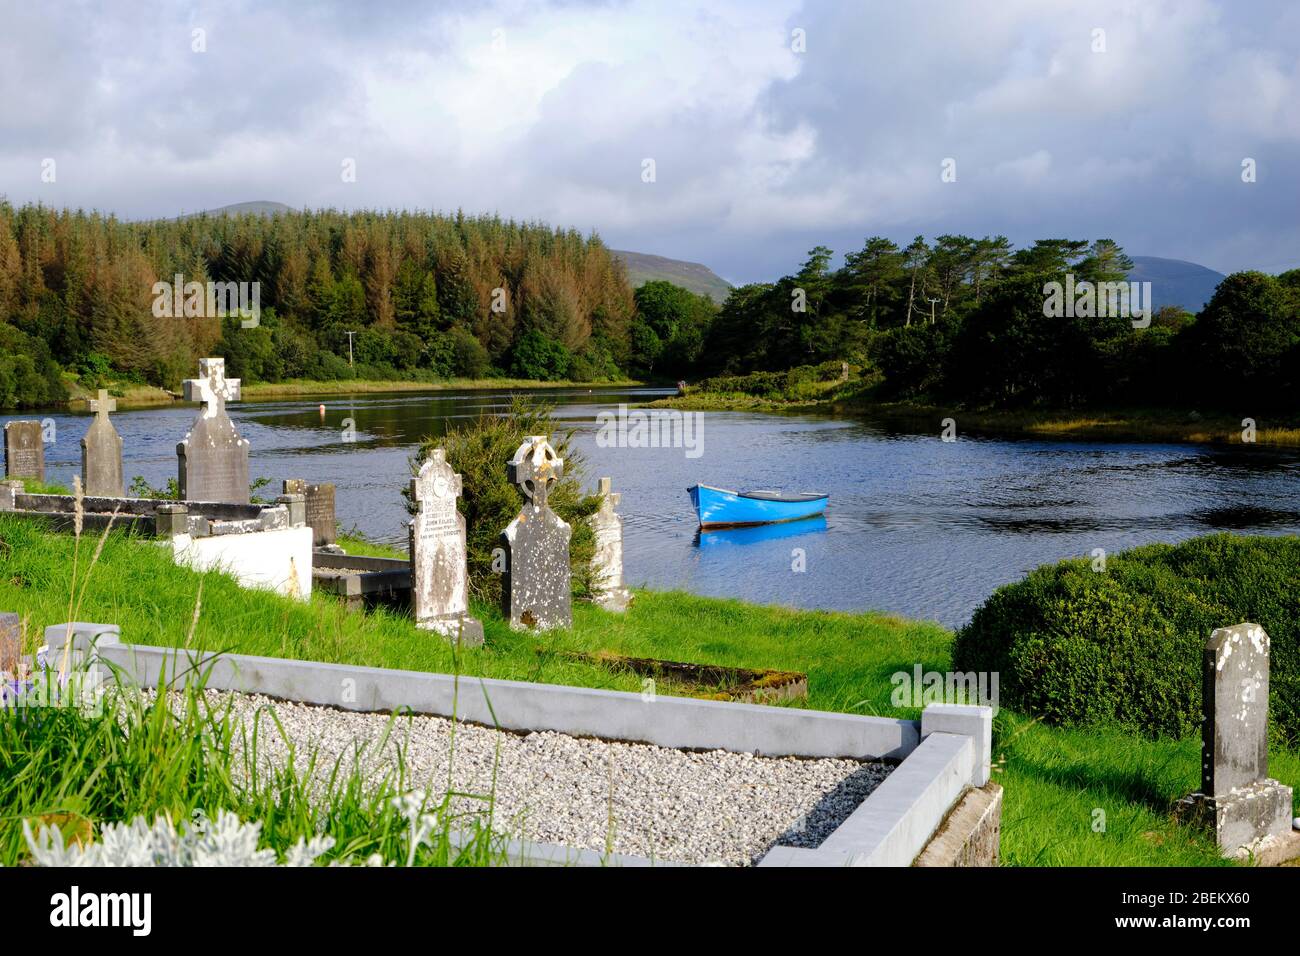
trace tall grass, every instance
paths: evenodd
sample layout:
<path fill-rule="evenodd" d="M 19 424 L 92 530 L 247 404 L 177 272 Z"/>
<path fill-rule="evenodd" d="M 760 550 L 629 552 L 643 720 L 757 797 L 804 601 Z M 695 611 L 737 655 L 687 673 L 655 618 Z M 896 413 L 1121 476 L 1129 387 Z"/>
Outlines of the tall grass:
<path fill-rule="evenodd" d="M 192 668 L 178 690 L 145 694 L 130 686 L 119 671 L 97 704 L 66 692 L 87 677 L 70 657 L 70 632 L 61 659 L 34 676 L 56 690 L 39 696 L 18 685 L 15 706 L 0 708 L 0 864 L 11 866 L 26 860 L 29 849 L 24 832 L 58 829 L 65 843 L 93 841 L 97 826 L 165 815 L 177 823 L 224 810 L 261 823 L 262 844 L 282 856 L 291 846 L 325 833 L 335 840 L 324 860 L 398 860 L 410 865 L 487 865 L 504 859 L 504 843 L 490 828 L 495 791 L 480 796 L 447 790 L 433 803 L 408 780 L 402 742 L 394 741 L 395 757 L 378 781 L 364 770 L 367 745 L 321 769 L 313 751 L 300 763 L 272 708 L 258 710 L 249 724 L 233 716 L 233 698 L 209 698 L 203 691 L 209 669 Z M 81 574 L 82 486 L 74 479 L 74 536 L 52 539 L 72 549 L 66 586 L 47 593 L 52 599 L 67 590 L 66 621 L 78 620 L 105 548 L 139 545 L 112 535 L 112 522 L 105 528 Z M 11 564 L 16 548 L 47 536 L 26 537 L 7 526 L 0 530 L 0 563 Z M 201 619 L 204 579 L 200 576 L 183 646 L 192 647 Z M 260 758 L 266 733 L 280 734 L 288 754 L 280 760 Z M 383 752 L 400 717 L 393 715 L 373 750 Z M 453 811 L 453 799 L 479 800 L 483 812 Z M 28 583 L 20 571 L 10 578 L 10 585 Z M 164 670 L 156 686 L 168 687 Z"/>
<path fill-rule="evenodd" d="M 614 653 L 704 663 L 801 671 L 809 674 L 809 708 L 916 719 L 918 708 L 893 706 L 891 677 L 920 663 L 925 671 L 950 671 L 952 634 L 938 625 L 877 614 L 809 612 L 673 593 L 641 592 L 633 609 L 621 616 L 576 603 L 573 629 L 540 634 L 512 632 L 492 607 L 477 607 L 485 626 L 487 646 L 459 651 L 394 613 L 351 614 L 322 594 L 307 604 L 240 588 L 230 577 L 177 567 L 153 544 L 110 534 L 81 606 L 82 619 L 119 624 L 129 642 L 171 646 L 184 642 L 200 579 L 203 583 L 203 614 L 186 642 L 193 648 L 439 672 L 640 691 L 640 679 L 542 650 Z M 1005 786 L 1002 849 L 1005 862 L 1024 865 L 1218 865 L 1213 842 L 1173 822 L 1171 804 L 1200 783 L 1199 741 L 1146 741 L 1120 731 L 1051 728 L 1003 709 L 996 723 L 994 780 Z M 0 808 L 8 841 L 13 820 L 27 813 L 60 812 L 86 790 L 88 804 L 119 815 L 140 806 L 176 803 L 180 812 L 199 802 L 166 795 L 178 776 L 153 770 L 163 796 L 151 805 L 115 756 L 131 745 L 115 738 L 113 747 L 79 743 L 86 731 L 71 732 L 71 715 L 40 715 L 53 723 L 39 731 L 7 725 L 0 740 Z M 267 835 L 282 850 L 310 831 L 305 821 L 316 816 L 340 842 L 333 853 L 392 851 L 404 822 L 364 795 L 349 766 L 340 766 L 335 796 L 316 807 L 305 797 L 280 801 L 264 786 L 229 808 L 268 820 Z M 0 607 L 46 623 L 65 619 L 72 539 L 0 515 Z M 1300 791 L 1300 753 L 1275 747 L 1269 769 L 1276 778 Z M 220 797 L 235 767 L 218 749 L 215 765 L 190 776 Z M 182 754 L 201 722 L 188 717 L 158 733 Z M 33 780 L 43 761 L 50 779 Z M 112 728 L 95 722 L 94 733 L 109 735 Z M 392 781 L 390 797 L 410 781 Z M 21 738 L 26 756 L 13 756 Z"/>
<path fill-rule="evenodd" d="M 263 844 L 281 855 L 300 840 L 326 833 L 336 841 L 325 860 L 380 858 L 424 865 L 485 865 L 502 859 L 505 845 L 489 828 L 492 794 L 479 795 L 483 813 L 453 810 L 452 799 L 471 795 L 446 793 L 432 802 L 420 794 L 421 811 L 436 821 L 425 843 L 410 843 L 410 821 L 397 804 L 414 789 L 406 771 L 401 741 L 392 769 L 377 779 L 365 773 L 363 751 L 319 769 L 313 753 L 275 763 L 260 758 L 264 735 L 281 733 L 272 708 L 259 712 L 250 724 L 233 717 L 230 698 L 213 698 L 203 693 L 203 674 L 197 674 L 172 696 L 133 692 L 115 683 L 107 690 L 105 706 L 96 713 L 74 706 L 21 707 L 0 712 L 0 863 L 11 867 L 28 856 L 21 825 L 59 827 L 66 841 L 90 839 L 101 824 L 167 814 L 174 822 L 189 820 L 197 809 L 211 816 L 220 808 L 262 823 Z M 391 734 L 401 718 L 392 716 L 388 725 Z"/>

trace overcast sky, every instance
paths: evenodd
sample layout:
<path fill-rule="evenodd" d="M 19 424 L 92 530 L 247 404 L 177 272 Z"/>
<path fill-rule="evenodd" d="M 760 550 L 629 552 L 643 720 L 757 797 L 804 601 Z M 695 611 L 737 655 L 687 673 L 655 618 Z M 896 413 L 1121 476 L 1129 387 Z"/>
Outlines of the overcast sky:
<path fill-rule="evenodd" d="M 769 279 L 794 270 L 815 243 L 844 254 L 877 233 L 904 243 L 917 233 L 1005 234 L 1018 244 L 1040 237 L 1114 238 L 1131 253 L 1186 258 L 1222 271 L 1300 267 L 1300 5 L 1291 0 L 858 0 L 711 0 L 698 6 L 668 2 L 339 3 L 40 3 L 0 0 L 0 192 L 11 201 L 111 210 L 127 218 L 167 216 L 254 199 L 300 206 L 462 209 L 595 230 L 612 246 L 703 262 L 733 282 Z M 1241 181 L 1246 158 L 1255 160 L 1256 182 Z M 948 158 L 955 160 L 955 182 L 941 181 Z M 355 182 L 342 181 L 348 159 L 355 161 Z M 644 182 L 645 159 L 654 159 L 654 182 Z M 41 180 L 50 158 L 55 182 Z"/>

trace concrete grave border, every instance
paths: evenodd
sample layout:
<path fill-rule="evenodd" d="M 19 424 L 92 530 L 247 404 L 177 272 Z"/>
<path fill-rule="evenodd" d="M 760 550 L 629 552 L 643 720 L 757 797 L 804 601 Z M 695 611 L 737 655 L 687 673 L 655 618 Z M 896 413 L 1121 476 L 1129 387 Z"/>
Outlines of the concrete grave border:
<path fill-rule="evenodd" d="M 117 626 L 75 622 L 46 628 L 50 659 L 58 659 L 70 630 L 74 659 L 116 671 L 140 687 L 156 687 L 162 674 L 173 687 L 200 669 L 206 674 L 206 687 L 361 712 L 407 711 L 444 717 L 456 716 L 460 720 L 518 732 L 542 730 L 689 750 L 725 750 L 767 756 L 901 761 L 880 786 L 816 849 L 773 846 L 759 866 L 906 866 L 912 864 L 966 794 L 989 783 L 992 708 L 937 704 L 926 707 L 920 721 L 664 696 L 648 697 L 636 693 L 234 654 L 200 654 L 174 648 L 122 643 Z M 569 847 L 511 841 L 511 862 L 526 865 L 651 865 L 648 858 L 626 855 L 611 857 Z"/>

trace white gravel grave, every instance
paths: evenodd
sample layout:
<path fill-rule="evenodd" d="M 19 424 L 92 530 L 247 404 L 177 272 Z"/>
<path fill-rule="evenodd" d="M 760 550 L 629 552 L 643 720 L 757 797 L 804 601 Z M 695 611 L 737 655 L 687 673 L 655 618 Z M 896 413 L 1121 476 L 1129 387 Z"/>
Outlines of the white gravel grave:
<path fill-rule="evenodd" d="M 452 791 L 486 797 L 496 783 L 491 829 L 512 837 L 693 864 L 750 865 L 776 843 L 815 848 L 889 775 L 890 764 L 842 759 L 770 758 L 726 751 L 690 752 L 651 745 L 580 738 L 556 732 L 515 733 L 457 722 L 454 753 L 451 744 L 452 722 L 442 717 L 358 713 L 240 694 L 206 691 L 211 703 L 222 710 L 228 702 L 245 725 L 259 708 L 273 708 L 295 750 L 295 765 L 301 770 L 315 750 L 317 779 L 327 776 L 340 757 L 348 770 L 360 748 L 364 773 L 373 780 L 392 768 L 398 746 L 403 747 L 408 784 L 440 799 L 447 790 L 449 756 L 453 766 Z M 274 722 L 264 715 L 259 722 L 259 765 L 284 764 L 289 751 Z M 458 796 L 456 812 L 486 812 L 487 800 Z"/>

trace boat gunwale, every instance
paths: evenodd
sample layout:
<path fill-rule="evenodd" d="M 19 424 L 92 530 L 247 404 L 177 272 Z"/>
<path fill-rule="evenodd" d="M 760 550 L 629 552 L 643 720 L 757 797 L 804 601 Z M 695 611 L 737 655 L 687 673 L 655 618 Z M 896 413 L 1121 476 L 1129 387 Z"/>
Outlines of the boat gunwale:
<path fill-rule="evenodd" d="M 796 504 L 804 504 L 819 500 L 829 500 L 829 493 L 809 493 L 805 492 L 797 493 L 799 497 L 758 497 L 758 493 L 748 493 L 701 484 L 697 484 L 686 490 L 704 489 L 749 500 Z M 782 519 L 786 520 L 799 520 L 797 519 Z"/>

